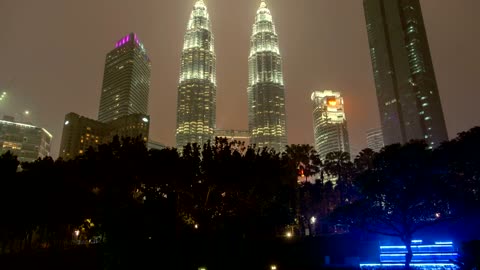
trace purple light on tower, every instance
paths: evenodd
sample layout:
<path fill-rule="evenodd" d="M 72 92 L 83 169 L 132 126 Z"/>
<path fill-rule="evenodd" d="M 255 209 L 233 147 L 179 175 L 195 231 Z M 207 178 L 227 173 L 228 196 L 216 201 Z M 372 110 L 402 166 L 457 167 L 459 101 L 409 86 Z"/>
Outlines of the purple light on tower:
<path fill-rule="evenodd" d="M 128 34 L 128 35 L 124 37 L 117 42 L 115 46 L 115 48 L 118 48 L 126 44 L 130 41 L 130 36 L 133 34 Z M 139 45 L 140 45 L 140 43 L 136 34 L 134 32 L 133 35 L 133 41 Z"/>

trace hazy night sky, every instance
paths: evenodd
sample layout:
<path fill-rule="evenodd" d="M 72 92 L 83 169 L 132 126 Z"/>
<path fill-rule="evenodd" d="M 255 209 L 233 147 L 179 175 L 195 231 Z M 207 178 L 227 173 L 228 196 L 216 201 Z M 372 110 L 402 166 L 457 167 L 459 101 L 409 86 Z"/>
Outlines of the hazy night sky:
<path fill-rule="evenodd" d="M 31 111 L 30 121 L 47 129 L 54 135 L 52 154 L 55 159 L 58 155 L 64 116 L 68 111 L 97 119 L 105 57 L 119 39 L 130 32 L 136 32 L 145 46 L 152 61 L 152 76 L 149 100 L 149 112 L 151 116 L 150 138 L 173 147 L 175 140 L 177 87 L 183 37 L 194 0 L 79 0 L 75 1 L 55 0 L 0 0 L 0 89 L 5 89 L 9 95 L 6 103 L 0 103 L 0 114 L 16 115 L 19 120 L 23 110 Z M 354 153 L 365 147 L 365 130 L 380 125 L 362 4 L 362 0 L 269 0 L 269 4 L 280 39 L 280 48 L 284 63 L 288 137 L 289 143 L 313 143 L 312 110 L 310 95 L 312 90 L 331 89 L 341 91 L 344 95 L 351 145 Z M 421 2 L 438 84 L 450 138 L 460 132 L 480 124 L 480 90 L 478 83 L 480 72 L 480 29 L 480 0 L 422 0 Z M 206 0 L 213 27 L 217 60 L 217 128 L 247 129 L 247 89 L 248 69 L 247 60 L 253 20 L 261 0 Z"/>

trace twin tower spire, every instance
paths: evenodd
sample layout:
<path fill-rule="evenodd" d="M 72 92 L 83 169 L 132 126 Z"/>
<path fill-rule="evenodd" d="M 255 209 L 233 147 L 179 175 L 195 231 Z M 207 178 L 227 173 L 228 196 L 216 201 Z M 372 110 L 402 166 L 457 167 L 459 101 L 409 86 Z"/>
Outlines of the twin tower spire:
<path fill-rule="evenodd" d="M 178 89 L 176 143 L 179 150 L 189 143 L 196 143 L 201 146 L 209 141 L 213 141 L 215 136 L 216 122 L 216 58 L 214 48 L 214 39 L 207 9 L 204 0 L 197 0 L 191 13 L 184 39 L 184 43 L 181 60 L 181 69 Z M 268 147 L 282 152 L 287 142 L 285 106 L 285 92 L 283 80 L 282 61 L 279 50 L 278 39 L 272 17 L 265 1 L 262 0 L 256 16 L 251 39 L 251 47 L 248 59 L 249 76 L 248 81 L 248 111 L 250 142 L 260 148 Z"/>

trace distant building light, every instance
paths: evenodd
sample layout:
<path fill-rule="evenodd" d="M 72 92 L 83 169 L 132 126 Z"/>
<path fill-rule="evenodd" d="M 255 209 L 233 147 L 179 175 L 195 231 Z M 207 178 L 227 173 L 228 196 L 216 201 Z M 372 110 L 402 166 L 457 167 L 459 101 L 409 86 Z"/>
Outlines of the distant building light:
<path fill-rule="evenodd" d="M 150 120 L 146 117 L 145 116 L 142 120 L 143 122 L 148 123 L 149 121 Z"/>
<path fill-rule="evenodd" d="M 69 120 L 65 121 L 65 125 L 69 125 L 69 121 L 67 121 Z"/>

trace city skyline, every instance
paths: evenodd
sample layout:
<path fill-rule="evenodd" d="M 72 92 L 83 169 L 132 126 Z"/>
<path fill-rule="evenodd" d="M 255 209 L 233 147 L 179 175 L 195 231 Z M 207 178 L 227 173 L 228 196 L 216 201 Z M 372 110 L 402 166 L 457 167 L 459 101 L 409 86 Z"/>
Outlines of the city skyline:
<path fill-rule="evenodd" d="M 143 8 L 129 6 L 134 14 L 151 9 L 166 15 L 160 19 L 147 12 L 146 20 L 113 20 L 114 14 L 104 20 L 99 16 L 107 7 L 95 6 L 99 10 L 91 11 L 88 4 L 77 4 L 80 11 L 85 7 L 92 17 L 92 21 L 80 23 L 82 16 L 69 16 L 70 8 L 51 20 L 44 19 L 60 8 L 65 8 L 63 3 L 54 8 L 47 3 L 31 3 L 25 7 L 20 3 L 2 2 L 0 21 L 9 37 L 0 47 L 0 58 L 5 60 L 0 67 L 0 87 L 8 92 L 7 104 L 0 105 L 2 113 L 10 114 L 16 109 L 10 107 L 31 109 L 34 124 L 44 126 L 54 134 L 54 154 L 58 153 L 64 114 L 73 111 L 93 118 L 97 113 L 102 74 L 101 65 L 112 41 L 130 32 L 139 32 L 148 51 L 152 53 L 152 83 L 149 113 L 152 119 L 151 138 L 173 147 L 175 124 L 174 104 L 178 79 L 178 61 L 182 40 L 175 31 L 182 35 L 193 1 L 180 1 L 174 4 L 146 2 Z M 358 150 L 365 147 L 364 136 L 366 130 L 378 125 L 378 110 L 368 106 L 376 103 L 362 4 L 328 3 L 324 1 L 300 1 L 294 4 L 284 0 L 277 0 L 271 7 L 276 19 L 277 29 L 281 38 L 280 48 L 283 54 L 286 83 L 288 90 L 286 99 L 289 143 L 313 143 L 312 124 L 308 95 L 311 89 L 343 89 L 352 147 Z M 479 20 L 472 15 L 479 3 L 465 0 L 452 7 L 447 1 L 421 2 L 438 83 L 450 137 L 479 123 L 477 109 L 472 102 L 477 99 L 474 92 L 475 59 L 478 59 L 478 30 L 473 29 Z M 245 129 L 247 122 L 246 76 L 248 69 L 245 59 L 248 54 L 251 21 L 260 1 L 245 1 L 233 10 L 228 8 L 232 1 L 209 0 L 208 3 L 217 40 L 218 99 L 217 126 L 223 129 Z M 60 30 L 55 20 L 64 20 L 72 31 Z M 464 14 L 453 21 L 441 22 L 442 16 Z M 338 19 L 317 14 L 328 14 L 329 8 L 335 9 Z M 34 47 L 26 40 L 38 40 Z M 168 34 L 168 38 L 160 37 L 160 33 Z M 57 54 L 53 59 L 50 49 Z M 40 10 L 41 17 L 33 14 Z M 355 18 L 347 22 L 346 17 Z M 234 18 L 242 18 L 240 23 Z M 226 63 L 236 63 L 230 67 Z M 461 116 L 464 121 L 456 121 Z M 26 20 L 17 24 L 17 20 Z M 48 63 L 49 69 L 43 63 Z"/>

